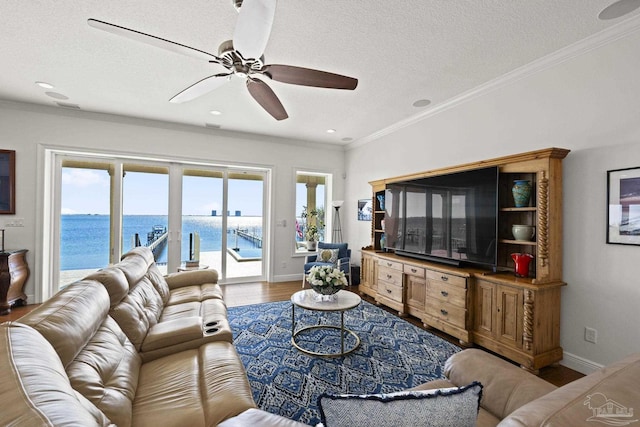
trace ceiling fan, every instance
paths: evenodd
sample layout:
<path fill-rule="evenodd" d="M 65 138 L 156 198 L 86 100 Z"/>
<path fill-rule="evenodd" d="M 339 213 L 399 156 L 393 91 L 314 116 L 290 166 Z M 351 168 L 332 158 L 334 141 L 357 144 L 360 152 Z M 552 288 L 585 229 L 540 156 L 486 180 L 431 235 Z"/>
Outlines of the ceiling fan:
<path fill-rule="evenodd" d="M 202 59 L 212 63 L 219 64 L 226 68 L 226 72 L 208 76 L 183 90 L 169 100 L 173 103 L 183 103 L 203 95 L 221 86 L 233 76 L 237 76 L 246 79 L 246 86 L 251 96 L 272 116 L 278 121 L 288 118 L 287 112 L 274 92 L 262 79 L 267 78 L 277 81 L 290 84 L 326 88 L 354 90 L 358 83 L 358 79 L 323 71 L 287 65 L 265 64 L 263 53 L 268 42 L 274 18 L 277 0 L 233 0 L 239 14 L 232 40 L 225 41 L 219 47 L 217 55 L 151 35 L 95 19 L 89 19 L 88 24 L 92 27 L 175 52 Z"/>

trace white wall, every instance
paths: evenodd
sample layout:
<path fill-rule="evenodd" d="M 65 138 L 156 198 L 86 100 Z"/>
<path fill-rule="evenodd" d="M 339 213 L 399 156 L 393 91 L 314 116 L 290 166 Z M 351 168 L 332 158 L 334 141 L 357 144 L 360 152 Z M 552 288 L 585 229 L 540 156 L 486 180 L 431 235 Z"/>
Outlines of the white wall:
<path fill-rule="evenodd" d="M 606 170 L 640 165 L 640 36 L 638 32 L 557 64 L 552 67 L 497 87 L 362 146 L 348 150 L 346 156 L 347 181 L 346 185 L 347 207 L 355 206 L 357 199 L 371 197 L 368 181 L 554 146 L 573 150 L 564 161 L 564 279 L 567 283 L 562 295 L 561 344 L 566 352 L 563 364 L 585 373 L 602 364 L 608 364 L 640 349 L 640 282 L 636 267 L 640 259 L 640 247 L 605 244 L 606 218 Z M 349 220 L 348 240 L 353 248 L 359 248 L 370 243 L 370 224 L 355 221 L 355 208 L 344 217 Z M 592 344 L 584 341 L 584 326 L 598 329 L 598 343 Z"/>
<path fill-rule="evenodd" d="M 25 228 L 8 228 L 6 232 L 6 248 L 28 248 L 28 260 L 32 273 L 24 290 L 34 303 L 35 281 L 38 275 L 39 261 L 36 249 L 41 238 L 37 229 L 38 184 L 37 155 L 42 146 L 107 150 L 123 153 L 154 155 L 164 158 L 172 158 L 264 166 L 272 168 L 272 197 L 273 215 L 271 219 L 273 238 L 271 245 L 271 281 L 297 280 L 301 277 L 303 258 L 292 256 L 295 218 L 295 169 L 330 172 L 334 174 L 334 197 L 343 197 L 344 152 L 342 148 L 257 136 L 240 134 L 97 114 L 81 113 L 53 108 L 7 102 L 0 102 L 0 148 L 16 150 L 16 215 L 0 217 L 0 226 L 15 217 L 24 218 Z M 287 220 L 287 227 L 276 226 L 276 221 Z"/>

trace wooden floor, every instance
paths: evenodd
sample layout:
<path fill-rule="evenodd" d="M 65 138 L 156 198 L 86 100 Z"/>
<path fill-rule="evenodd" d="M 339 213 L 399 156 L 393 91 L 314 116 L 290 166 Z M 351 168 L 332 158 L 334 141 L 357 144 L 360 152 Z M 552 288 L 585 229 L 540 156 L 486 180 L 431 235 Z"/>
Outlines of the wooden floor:
<path fill-rule="evenodd" d="M 301 289 L 301 281 L 285 282 L 277 283 L 259 282 L 242 284 L 224 285 L 221 286 L 226 304 L 230 307 L 278 301 L 285 301 L 289 300 L 292 294 Z M 561 386 L 581 377 L 585 375 L 560 365 L 541 368 L 539 376 L 545 380 L 557 386 Z M 11 314 L 0 316 L 0 322 L 15 320 L 27 313 L 38 305 L 28 305 L 24 307 L 13 307 Z M 430 330 L 430 331 L 455 344 L 458 344 L 458 340 L 438 331 Z M 410 317 L 405 319 L 418 327 L 423 328 L 422 323 L 419 319 Z M 366 296 L 364 299 L 370 302 L 374 301 Z M 391 314 L 397 314 L 393 310 L 387 309 Z M 357 291 L 357 287 L 353 287 L 352 290 Z"/>

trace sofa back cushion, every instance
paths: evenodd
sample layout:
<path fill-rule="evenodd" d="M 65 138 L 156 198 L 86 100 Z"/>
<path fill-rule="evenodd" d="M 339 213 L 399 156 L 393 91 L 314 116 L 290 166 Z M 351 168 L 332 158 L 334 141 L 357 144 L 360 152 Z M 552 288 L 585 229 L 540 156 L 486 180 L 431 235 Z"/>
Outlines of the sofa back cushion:
<path fill-rule="evenodd" d="M 21 318 L 19 322 L 30 326 L 37 330 L 55 349 L 64 367 L 68 366 L 94 335 L 108 314 L 110 303 L 109 295 L 103 285 L 93 280 L 82 280 L 68 286 L 35 309 Z"/>
<path fill-rule="evenodd" d="M 91 274 L 84 279 L 87 280 L 95 280 L 101 283 L 106 289 L 109 295 L 111 308 L 118 304 L 121 300 L 125 298 L 129 291 L 129 283 L 125 275 L 122 270 L 114 266 L 110 266 Z"/>
<path fill-rule="evenodd" d="M 149 267 L 147 273 L 147 277 L 153 285 L 155 289 L 158 293 L 162 299 L 164 306 L 169 302 L 170 294 L 170 290 L 166 280 L 164 276 L 160 271 L 154 261 Z"/>
<path fill-rule="evenodd" d="M 120 427 L 127 427 L 131 425 L 132 411 L 132 406 L 138 383 L 138 377 L 141 366 L 141 358 L 133 345 L 127 338 L 116 322 L 111 317 L 107 317 L 95 334 L 68 367 L 67 371 L 72 387 L 84 396 L 98 408 L 115 424 Z"/>
<path fill-rule="evenodd" d="M 157 324 L 164 306 L 163 301 L 151 282 L 148 277 L 144 277 L 131 287 L 127 295 L 120 303 L 113 307 L 109 313 L 120 326 L 127 336 L 139 351 L 149 329 L 156 324 Z"/>
<path fill-rule="evenodd" d="M 147 274 L 148 268 L 154 261 L 153 256 L 150 249 L 145 247 L 138 247 L 122 256 L 122 261 L 114 265 L 123 271 L 131 287 L 137 283 Z M 148 253 L 152 256 L 149 259 Z"/>
<path fill-rule="evenodd" d="M 445 374 L 450 381 L 458 386 L 474 381 L 479 381 L 483 386 L 483 396 L 481 402 L 483 408 L 499 419 L 503 419 L 512 412 L 527 403 L 556 389 L 555 386 L 529 373 L 523 369 L 479 349 L 466 349 L 450 357 L 445 364 Z"/>
<path fill-rule="evenodd" d="M 5 323 L 0 325 L 0 362 L 0 400 L 2 407 L 0 414 L 0 425 L 6 426 L 31 425 L 61 425 L 94 426 L 112 426 L 107 417 L 85 398 L 74 390 L 71 385 L 56 351 L 46 339 L 31 327 L 17 323 Z"/>

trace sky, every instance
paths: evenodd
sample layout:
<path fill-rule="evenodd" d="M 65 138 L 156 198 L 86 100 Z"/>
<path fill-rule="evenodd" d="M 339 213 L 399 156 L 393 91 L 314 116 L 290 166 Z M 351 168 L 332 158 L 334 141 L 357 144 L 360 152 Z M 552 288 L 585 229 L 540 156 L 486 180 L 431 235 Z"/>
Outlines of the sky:
<path fill-rule="evenodd" d="M 62 168 L 62 197 L 61 210 L 62 214 L 109 214 L 110 198 L 110 177 L 106 170 Z M 123 202 L 125 215 L 166 215 L 168 210 L 168 175 L 133 172 L 127 172 L 123 182 Z M 219 215 L 222 210 L 222 179 L 212 178 L 185 176 L 183 180 L 183 215 L 211 215 L 211 210 L 217 210 Z M 262 216 L 262 181 L 238 180 L 231 179 L 229 183 L 229 198 L 228 209 L 233 213 L 239 209 L 243 216 Z"/>

